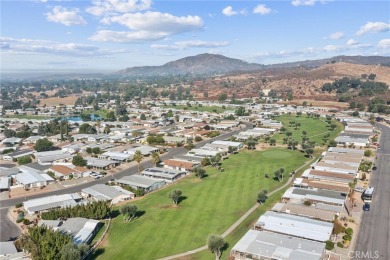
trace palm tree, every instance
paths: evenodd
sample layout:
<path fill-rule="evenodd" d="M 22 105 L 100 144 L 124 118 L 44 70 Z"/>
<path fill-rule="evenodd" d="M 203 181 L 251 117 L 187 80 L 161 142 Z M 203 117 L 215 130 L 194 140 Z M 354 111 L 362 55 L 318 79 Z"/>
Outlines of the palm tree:
<path fill-rule="evenodd" d="M 138 150 L 134 153 L 133 159 L 138 163 L 138 173 L 140 173 L 140 162 L 142 161 L 143 157 L 142 153 Z"/>
<path fill-rule="evenodd" d="M 155 168 L 160 161 L 161 161 L 160 158 L 159 154 L 158 152 L 154 152 L 153 154 L 152 152 L 152 160 L 154 164 Z"/>

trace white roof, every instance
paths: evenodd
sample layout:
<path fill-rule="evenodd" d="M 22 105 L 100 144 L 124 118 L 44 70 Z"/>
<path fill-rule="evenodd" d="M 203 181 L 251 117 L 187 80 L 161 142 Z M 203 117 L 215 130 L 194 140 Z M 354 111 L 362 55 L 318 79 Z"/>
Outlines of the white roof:
<path fill-rule="evenodd" d="M 261 226 L 265 230 L 271 231 L 283 234 L 291 235 L 297 237 L 301 237 L 307 239 L 324 242 L 329 239 L 332 233 L 333 228 L 333 224 L 327 222 L 311 219 L 310 218 L 269 211 L 267 211 L 262 215 L 256 223 L 256 226 Z"/>
<path fill-rule="evenodd" d="M 76 199 L 80 199 L 81 198 L 78 194 L 74 193 L 75 194 L 70 194 L 56 195 L 38 198 L 37 199 L 33 199 L 23 202 L 23 204 L 26 210 L 33 212 L 34 211 L 38 211 L 52 208 L 57 207 L 64 207 L 72 205 L 76 205 Z"/>
<path fill-rule="evenodd" d="M 16 177 L 17 182 L 22 184 L 25 185 L 31 184 L 39 182 L 46 182 L 47 180 L 47 179 L 37 172 L 32 171 L 30 172 L 24 172 L 16 174 L 15 179 Z M 51 180 L 53 180 L 52 177 Z"/>
<path fill-rule="evenodd" d="M 258 256 L 262 259 L 296 260 L 296 259 L 305 260 L 321 260 L 325 249 L 325 244 L 308 240 L 270 232 L 253 230 L 249 230 L 232 249 L 232 251 L 244 253 Z"/>
<path fill-rule="evenodd" d="M 243 144 L 241 142 L 225 141 L 215 141 L 213 142 L 212 143 L 212 144 L 223 145 L 235 147 L 238 147 Z"/>

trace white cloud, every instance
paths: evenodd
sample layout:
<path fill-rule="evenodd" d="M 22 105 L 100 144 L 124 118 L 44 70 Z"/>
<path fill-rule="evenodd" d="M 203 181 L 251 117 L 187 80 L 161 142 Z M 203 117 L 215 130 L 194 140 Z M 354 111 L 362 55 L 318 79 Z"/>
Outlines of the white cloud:
<path fill-rule="evenodd" d="M 389 49 L 390 47 L 390 39 L 383 39 L 378 42 L 378 47 L 382 49 Z"/>
<path fill-rule="evenodd" d="M 323 50 L 327 52 L 337 52 L 342 51 L 346 49 L 344 46 L 330 45 L 326 45 L 328 46 L 323 47 Z"/>
<path fill-rule="evenodd" d="M 175 42 L 174 44 L 170 45 L 160 45 L 154 44 L 156 45 L 151 45 L 151 47 L 156 49 L 173 50 L 181 50 L 191 48 L 211 48 L 224 47 L 230 44 L 229 43 L 228 41 L 216 42 L 205 41 L 197 40 L 190 40 L 188 41 L 183 41 Z"/>
<path fill-rule="evenodd" d="M 346 44 L 349 46 L 357 45 L 359 42 L 353 39 L 349 39 Z"/>
<path fill-rule="evenodd" d="M 325 39 L 329 39 L 336 40 L 343 38 L 345 34 L 343 33 L 345 32 L 336 32 L 326 37 L 325 38 Z"/>
<path fill-rule="evenodd" d="M 108 42 L 106 41 L 121 42 L 133 42 L 157 40 L 163 39 L 167 36 L 198 30 L 200 30 L 203 26 L 203 20 L 198 16 L 186 16 L 178 17 L 167 13 L 153 12 L 148 12 L 144 13 L 125 14 L 121 15 L 103 18 L 101 22 L 106 24 L 117 23 L 127 27 L 133 31 L 123 31 L 101 30 L 91 37 L 90 39 L 96 41 L 101 41 Z"/>
<path fill-rule="evenodd" d="M 358 35 L 362 35 L 368 33 L 374 33 L 385 32 L 390 30 L 390 23 L 378 22 L 367 22 L 365 25 L 361 26 L 361 28 L 355 33 Z"/>
<path fill-rule="evenodd" d="M 239 14 L 238 13 L 238 12 L 233 10 L 232 6 L 228 6 L 226 7 L 222 10 L 222 13 L 227 16 L 231 16 Z"/>
<path fill-rule="evenodd" d="M 83 17 L 79 15 L 79 10 L 78 8 L 70 9 L 64 8 L 60 6 L 55 6 L 51 12 L 47 13 L 46 14 L 47 20 L 52 22 L 59 23 L 63 24 L 67 26 L 75 25 L 79 25 L 86 24 L 86 22 L 83 18 Z"/>
<path fill-rule="evenodd" d="M 168 36 L 169 34 L 161 32 L 135 31 L 121 31 L 103 30 L 99 30 L 92 36 L 89 39 L 93 41 L 108 42 L 112 42 L 129 43 L 133 42 L 152 41 L 161 40 Z"/>
<path fill-rule="evenodd" d="M 87 7 L 86 11 L 96 16 L 104 16 L 116 14 L 121 13 L 125 13 L 141 11 L 147 10 L 151 8 L 152 2 L 151 0 L 93 0 L 92 2 L 93 6 Z"/>
<path fill-rule="evenodd" d="M 321 2 L 319 3 L 325 4 L 326 2 L 333 1 L 331 0 L 292 0 L 291 3 L 294 6 L 311 6 L 315 5 L 316 2 Z"/>
<path fill-rule="evenodd" d="M 261 4 L 258 5 L 253 9 L 253 13 L 257 14 L 264 15 L 271 13 L 272 9 L 265 6 L 267 5 Z"/>
<path fill-rule="evenodd" d="M 0 37 L 0 45 L 2 52 L 6 53 L 21 54 L 53 54 L 61 56 L 73 56 L 77 57 L 84 56 L 108 56 L 117 53 L 121 53 L 126 50 L 120 49 L 103 49 L 95 46 L 82 44 L 72 43 L 59 43 L 45 40 L 23 39 L 10 38 L 4 37 Z"/>
<path fill-rule="evenodd" d="M 247 13 L 248 12 L 244 9 L 240 10 L 233 10 L 233 7 L 232 6 L 229 6 L 225 7 L 222 11 L 223 14 L 227 16 L 231 16 L 240 14 L 242 15 L 246 15 Z"/>

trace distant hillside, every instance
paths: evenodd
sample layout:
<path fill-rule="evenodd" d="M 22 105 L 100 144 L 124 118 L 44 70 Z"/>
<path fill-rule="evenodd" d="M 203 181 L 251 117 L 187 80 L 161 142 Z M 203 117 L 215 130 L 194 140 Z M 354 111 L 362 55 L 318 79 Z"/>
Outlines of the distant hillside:
<path fill-rule="evenodd" d="M 161 76 L 165 75 L 192 74 L 221 74 L 236 71 L 252 71 L 264 68 L 264 65 L 250 63 L 237 59 L 229 58 L 222 55 L 212 54 L 198 54 L 200 55 L 186 57 L 178 60 L 169 62 L 161 66 L 153 66 L 133 67 L 122 70 L 117 73 L 123 76 Z"/>
<path fill-rule="evenodd" d="M 117 72 L 115 75 L 134 77 L 157 76 L 187 74 L 204 74 L 208 75 L 213 74 L 223 74 L 233 72 L 247 72 L 265 69 L 288 68 L 301 66 L 310 68 L 317 67 L 327 64 L 342 62 L 356 64 L 370 65 L 381 64 L 390 64 L 390 57 L 378 56 L 338 56 L 330 58 L 315 60 L 310 60 L 295 62 L 266 65 L 245 62 L 244 60 L 229 58 L 222 55 L 212 54 L 198 54 L 200 55 L 186 57 L 178 60 L 169 62 L 161 66 L 151 66 L 131 67 Z"/>
<path fill-rule="evenodd" d="M 310 60 L 294 62 L 275 64 L 270 65 L 266 65 L 267 68 L 284 68 L 301 66 L 308 67 L 318 67 L 327 64 L 343 62 L 345 63 L 360 64 L 365 65 L 390 64 L 390 57 L 380 56 L 335 56 L 335 57 L 323 59 L 315 60 Z"/>

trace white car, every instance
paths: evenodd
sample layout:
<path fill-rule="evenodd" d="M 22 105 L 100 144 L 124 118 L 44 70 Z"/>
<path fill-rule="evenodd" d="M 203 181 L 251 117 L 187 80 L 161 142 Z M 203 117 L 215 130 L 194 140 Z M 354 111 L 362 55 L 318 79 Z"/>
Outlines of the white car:
<path fill-rule="evenodd" d="M 94 173 L 90 174 L 91 177 L 95 179 L 97 179 L 101 178 L 101 175 L 96 173 Z"/>
<path fill-rule="evenodd" d="M 363 193 L 365 189 L 361 187 L 356 187 L 353 189 L 357 192 Z"/>

